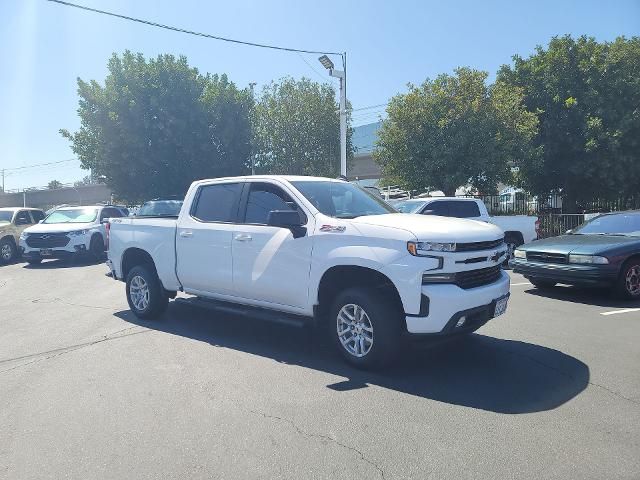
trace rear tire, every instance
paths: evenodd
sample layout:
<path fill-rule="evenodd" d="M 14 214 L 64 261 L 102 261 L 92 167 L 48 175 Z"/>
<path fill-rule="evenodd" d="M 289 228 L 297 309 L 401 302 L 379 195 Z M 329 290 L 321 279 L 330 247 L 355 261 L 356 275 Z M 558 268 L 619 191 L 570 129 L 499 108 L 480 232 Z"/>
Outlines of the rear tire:
<path fill-rule="evenodd" d="M 93 259 L 97 261 L 101 261 L 104 257 L 105 250 L 104 247 L 104 241 L 102 236 L 96 233 L 91 239 L 89 248 L 89 252 Z"/>
<path fill-rule="evenodd" d="M 373 289 L 361 288 L 350 288 L 339 294 L 334 301 L 329 314 L 329 329 L 336 347 L 345 360 L 358 368 L 367 369 L 381 368 L 390 364 L 397 358 L 401 345 L 401 331 L 402 311 L 387 297 L 381 296 L 380 292 Z"/>
<path fill-rule="evenodd" d="M 555 286 L 557 282 L 555 282 L 548 280 L 544 280 L 540 279 L 530 278 L 529 280 L 536 288 L 541 289 L 549 289 L 555 287 Z"/>
<path fill-rule="evenodd" d="M 617 292 L 622 298 L 630 300 L 640 300 L 640 259 L 636 258 L 627 261 L 623 266 L 616 287 Z"/>
<path fill-rule="evenodd" d="M 7 238 L 0 241 L 0 263 L 8 264 L 16 258 L 17 254 L 17 249 L 15 244 L 12 238 Z"/>
<path fill-rule="evenodd" d="M 129 306 L 131 310 L 138 318 L 145 319 L 154 319 L 162 315 L 167 308 L 169 300 L 164 290 L 156 273 L 149 266 L 141 265 L 131 269 L 127 276 L 126 283 L 126 295 Z"/>

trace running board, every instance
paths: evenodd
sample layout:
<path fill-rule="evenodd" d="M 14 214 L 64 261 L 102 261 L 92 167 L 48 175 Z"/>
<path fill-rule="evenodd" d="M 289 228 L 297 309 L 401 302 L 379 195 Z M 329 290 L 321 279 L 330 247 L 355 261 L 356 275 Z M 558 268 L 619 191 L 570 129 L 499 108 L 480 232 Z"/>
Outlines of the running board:
<path fill-rule="evenodd" d="M 190 298 L 176 298 L 173 303 L 178 303 L 183 305 L 225 313 L 248 318 L 257 319 L 294 327 L 302 328 L 309 324 L 313 323 L 313 317 L 309 317 L 256 307 L 249 306 L 214 300 L 206 299 L 198 297 Z"/>

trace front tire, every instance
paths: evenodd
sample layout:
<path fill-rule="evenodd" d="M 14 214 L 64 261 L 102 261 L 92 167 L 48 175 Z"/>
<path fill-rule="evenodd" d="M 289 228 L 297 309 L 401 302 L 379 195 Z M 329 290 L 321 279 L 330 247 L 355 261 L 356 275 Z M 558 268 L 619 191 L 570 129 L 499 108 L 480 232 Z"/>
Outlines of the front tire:
<path fill-rule="evenodd" d="M 617 286 L 617 290 L 620 296 L 623 298 L 631 300 L 640 300 L 640 259 L 632 259 L 623 264 Z"/>
<path fill-rule="evenodd" d="M 401 309 L 397 308 L 391 300 L 373 289 L 359 288 L 352 288 L 344 291 L 337 296 L 330 311 L 329 321 L 330 331 L 337 349 L 346 361 L 359 368 L 368 369 L 379 368 L 390 364 L 395 360 L 400 350 L 401 336 Z"/>
<path fill-rule="evenodd" d="M 127 276 L 126 283 L 126 294 L 128 303 L 131 310 L 138 318 L 145 319 L 154 319 L 160 316 L 166 309 L 168 305 L 168 298 L 164 290 L 156 273 L 147 266 L 140 265 L 131 269 Z"/>
<path fill-rule="evenodd" d="M 0 262 L 7 264 L 11 262 L 17 255 L 17 250 L 15 244 L 11 238 L 0 241 Z"/>
<path fill-rule="evenodd" d="M 529 280 L 536 288 L 541 289 L 549 289 L 555 287 L 556 284 L 557 283 L 549 280 L 544 280 L 540 279 L 530 278 Z"/>

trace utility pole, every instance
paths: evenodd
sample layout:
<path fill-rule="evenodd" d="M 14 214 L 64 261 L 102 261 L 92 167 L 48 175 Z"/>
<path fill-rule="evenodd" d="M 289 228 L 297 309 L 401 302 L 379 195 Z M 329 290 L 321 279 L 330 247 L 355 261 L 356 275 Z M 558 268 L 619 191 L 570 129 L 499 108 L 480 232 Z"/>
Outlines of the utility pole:
<path fill-rule="evenodd" d="M 252 101 L 252 108 L 255 108 L 255 103 L 254 90 L 256 83 L 257 82 L 250 82 L 249 85 L 251 93 Z M 250 154 L 251 156 L 251 176 L 255 175 L 255 152 L 252 151 Z"/>
<path fill-rule="evenodd" d="M 347 177 L 347 173 L 346 160 L 347 156 L 346 145 L 347 121 L 346 104 L 346 52 L 342 55 L 343 65 L 343 71 L 336 70 L 332 61 L 325 55 L 319 57 L 320 63 L 329 71 L 329 75 L 339 79 L 340 93 L 340 104 L 339 108 L 340 122 L 340 175 L 346 177 Z"/>
<path fill-rule="evenodd" d="M 1 170 L 2 174 L 2 191 L 4 194 L 5 190 L 5 169 L 3 169 Z"/>

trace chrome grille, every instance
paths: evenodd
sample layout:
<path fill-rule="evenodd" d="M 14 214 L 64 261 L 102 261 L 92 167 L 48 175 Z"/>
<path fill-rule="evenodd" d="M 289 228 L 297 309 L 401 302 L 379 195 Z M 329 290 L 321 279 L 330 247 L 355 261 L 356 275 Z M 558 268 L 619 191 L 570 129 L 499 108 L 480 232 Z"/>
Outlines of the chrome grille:
<path fill-rule="evenodd" d="M 42 234 L 29 234 L 26 239 L 26 244 L 31 248 L 57 248 L 66 246 L 69 243 L 70 239 L 65 233 L 44 233 Z"/>
<path fill-rule="evenodd" d="M 539 252 L 531 251 L 527 251 L 527 260 L 536 262 L 547 263 L 563 264 L 567 263 L 567 255 L 559 253 Z"/>

